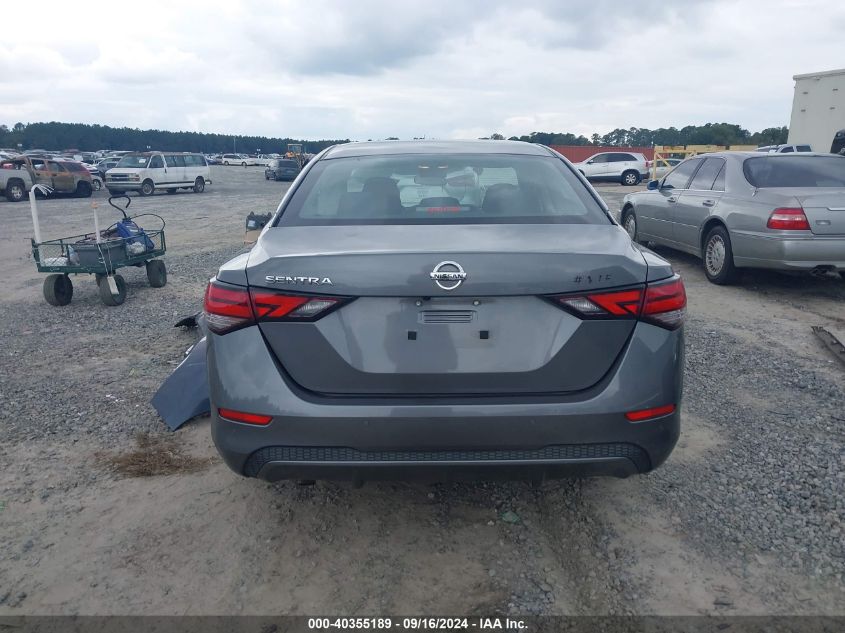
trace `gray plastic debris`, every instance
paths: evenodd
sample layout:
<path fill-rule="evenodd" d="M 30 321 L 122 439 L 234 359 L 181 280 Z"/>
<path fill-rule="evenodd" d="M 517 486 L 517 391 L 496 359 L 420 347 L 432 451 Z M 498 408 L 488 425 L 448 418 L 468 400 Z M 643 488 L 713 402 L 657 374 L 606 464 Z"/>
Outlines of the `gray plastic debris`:
<path fill-rule="evenodd" d="M 209 390 L 207 378 L 206 349 L 207 345 L 206 338 L 202 337 L 190 350 L 187 356 L 163 383 L 151 400 L 152 405 L 171 430 L 175 431 L 186 422 L 195 417 L 210 413 Z"/>

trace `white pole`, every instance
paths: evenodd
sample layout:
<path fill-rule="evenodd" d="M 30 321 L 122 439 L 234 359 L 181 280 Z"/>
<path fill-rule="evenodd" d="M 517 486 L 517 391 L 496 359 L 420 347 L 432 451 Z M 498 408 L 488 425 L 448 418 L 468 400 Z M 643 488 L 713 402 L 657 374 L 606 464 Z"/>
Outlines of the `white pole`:
<path fill-rule="evenodd" d="M 36 189 L 34 186 L 29 193 L 30 204 L 36 244 L 41 244 L 41 237 L 37 206 L 36 197 Z"/>
<path fill-rule="evenodd" d="M 92 206 L 94 215 L 95 239 L 96 243 L 100 243 L 101 241 L 98 217 L 97 208 L 97 204 L 92 202 Z"/>

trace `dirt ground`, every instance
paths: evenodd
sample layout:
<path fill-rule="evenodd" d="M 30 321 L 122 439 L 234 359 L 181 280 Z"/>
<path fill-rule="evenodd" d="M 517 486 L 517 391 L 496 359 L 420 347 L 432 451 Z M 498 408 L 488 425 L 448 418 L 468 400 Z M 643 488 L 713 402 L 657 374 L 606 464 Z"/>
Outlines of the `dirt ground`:
<path fill-rule="evenodd" d="M 173 328 L 176 319 L 199 309 L 205 281 L 225 259 L 241 251 L 245 214 L 274 210 L 287 184 L 264 181 L 260 168 L 215 168 L 207 193 L 133 199 L 132 211 L 153 210 L 167 219 L 169 283 L 164 289 L 148 288 L 141 271 L 128 271 L 129 299 L 117 309 L 100 305 L 92 280 L 76 279 L 73 304 L 53 309 L 41 299 L 41 279 L 28 252 L 31 223 L 28 205 L 0 202 L 0 262 L 5 276 L 0 302 L 0 461 L 0 615 L 47 614 L 703 614 L 845 614 L 843 523 L 845 519 L 845 370 L 812 335 L 811 324 L 845 331 L 845 281 L 748 271 L 737 286 L 723 288 L 707 283 L 697 259 L 660 248 L 685 279 L 689 300 L 686 385 L 681 441 L 668 462 L 654 473 L 625 480 L 593 479 L 553 482 L 538 490 L 524 483 L 414 485 L 401 483 L 368 484 L 359 489 L 331 483 L 272 485 L 234 475 L 215 454 L 207 419 L 195 420 L 171 435 L 148 401 L 197 335 Z M 57 199 L 41 203 L 44 238 L 89 231 L 92 199 L 106 216 L 104 193 L 89 200 Z M 609 185 L 598 188 L 614 211 L 629 188 Z"/>

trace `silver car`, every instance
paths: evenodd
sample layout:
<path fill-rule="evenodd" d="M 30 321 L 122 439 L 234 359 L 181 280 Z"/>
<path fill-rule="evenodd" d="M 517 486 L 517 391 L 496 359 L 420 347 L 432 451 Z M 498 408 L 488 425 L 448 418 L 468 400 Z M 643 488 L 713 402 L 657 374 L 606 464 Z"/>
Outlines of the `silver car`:
<path fill-rule="evenodd" d="M 679 435 L 686 295 L 683 284 L 666 261 L 633 243 L 592 188 L 562 156 L 543 146 L 509 141 L 349 143 L 329 148 L 307 164 L 252 250 L 224 264 L 207 288 L 205 299 L 213 438 L 222 456 L 235 473 L 272 481 L 282 479 L 468 478 L 513 477 L 541 479 L 576 474 L 625 476 L 654 469 L 668 457 Z"/>
<path fill-rule="evenodd" d="M 764 268 L 821 273 L 837 271 L 845 278 L 845 157 L 826 154 L 763 154 L 752 152 L 720 152 L 685 160 L 662 179 L 649 182 L 647 191 L 626 195 L 620 219 L 632 239 L 643 243 L 652 242 L 682 250 L 702 258 L 707 279 L 719 285 L 734 281 L 739 268 Z"/>

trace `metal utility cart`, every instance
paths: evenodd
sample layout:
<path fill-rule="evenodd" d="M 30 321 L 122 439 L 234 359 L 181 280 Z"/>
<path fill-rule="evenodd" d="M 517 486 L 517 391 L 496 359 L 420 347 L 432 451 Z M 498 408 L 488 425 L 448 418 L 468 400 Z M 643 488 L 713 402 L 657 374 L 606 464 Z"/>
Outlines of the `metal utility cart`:
<path fill-rule="evenodd" d="M 129 217 L 125 211 L 132 202 L 127 195 L 109 197 L 109 204 L 122 213 L 123 218 L 100 233 L 95 211 L 95 232 L 41 242 L 35 203 L 31 194 L 36 239 L 31 239 L 33 257 L 39 272 L 49 273 L 43 284 L 44 299 L 51 305 L 64 306 L 71 302 L 74 289 L 69 274 L 94 274 L 102 302 L 108 306 L 117 306 L 124 302 L 126 295 L 126 285 L 122 276 L 114 271 L 125 266 L 145 267 L 150 287 L 163 287 L 168 279 L 164 262 L 157 258 L 165 255 L 166 247 L 163 218 L 155 214 L 147 213 Z M 141 230 L 132 220 L 144 216 L 152 216 L 161 221 L 161 228 L 154 230 Z M 123 209 L 112 202 L 116 198 L 126 198 L 127 202 Z M 116 227 L 132 229 L 131 235 L 120 235 Z"/>

